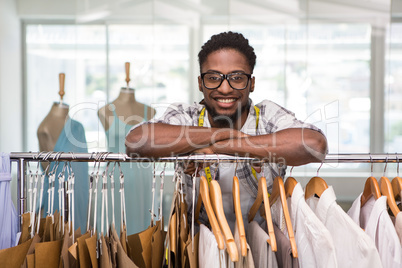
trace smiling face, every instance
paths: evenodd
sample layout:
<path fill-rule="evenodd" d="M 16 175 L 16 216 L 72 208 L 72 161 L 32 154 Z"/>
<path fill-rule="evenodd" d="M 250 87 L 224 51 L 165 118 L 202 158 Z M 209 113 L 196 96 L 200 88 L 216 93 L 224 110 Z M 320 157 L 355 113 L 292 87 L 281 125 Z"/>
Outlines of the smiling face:
<path fill-rule="evenodd" d="M 199 89 L 203 93 L 205 105 L 208 112 L 209 121 L 211 122 L 212 127 L 231 127 L 239 130 L 243 125 L 247 118 L 249 107 L 249 95 L 254 89 L 254 77 L 251 78 L 246 88 L 242 90 L 233 89 L 229 84 L 227 80 L 224 80 L 218 88 L 210 90 L 204 87 L 200 76 L 198 77 Z M 251 74 L 251 69 L 246 58 L 243 54 L 234 49 L 223 49 L 210 53 L 201 68 L 201 73 L 210 72 L 216 72 L 224 74 L 235 73 L 242 73 Z"/>

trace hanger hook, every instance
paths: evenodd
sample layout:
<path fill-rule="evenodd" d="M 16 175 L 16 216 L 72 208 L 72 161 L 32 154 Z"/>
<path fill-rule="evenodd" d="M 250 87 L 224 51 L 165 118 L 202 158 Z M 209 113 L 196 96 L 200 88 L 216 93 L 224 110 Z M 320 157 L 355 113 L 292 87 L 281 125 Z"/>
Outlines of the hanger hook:
<path fill-rule="evenodd" d="M 388 162 L 388 157 L 387 155 L 385 162 L 384 170 L 383 173 L 383 177 L 385 177 L 386 170 Z"/>
<path fill-rule="evenodd" d="M 323 163 L 322 161 L 318 169 L 317 170 L 317 178 L 319 174 L 319 172 L 320 170 L 323 164 Z"/>
<path fill-rule="evenodd" d="M 371 169 L 371 177 L 373 177 L 373 160 L 371 154 L 370 155 Z"/>
<path fill-rule="evenodd" d="M 397 153 L 396 153 L 397 167 L 397 175 L 399 178 L 399 159 Z"/>
<path fill-rule="evenodd" d="M 292 173 L 294 166 L 292 166 L 290 172 L 289 177 L 292 177 Z"/>
<path fill-rule="evenodd" d="M 214 176 L 213 180 L 217 179 L 216 178 L 217 171 L 219 167 L 220 161 L 219 156 L 220 155 L 216 154 L 217 158 L 217 167 L 216 167 L 214 172 Z"/>
<path fill-rule="evenodd" d="M 238 164 L 238 160 L 236 155 L 236 160 L 235 161 L 236 163 L 234 172 L 234 176 L 236 176 L 237 172 Z"/>

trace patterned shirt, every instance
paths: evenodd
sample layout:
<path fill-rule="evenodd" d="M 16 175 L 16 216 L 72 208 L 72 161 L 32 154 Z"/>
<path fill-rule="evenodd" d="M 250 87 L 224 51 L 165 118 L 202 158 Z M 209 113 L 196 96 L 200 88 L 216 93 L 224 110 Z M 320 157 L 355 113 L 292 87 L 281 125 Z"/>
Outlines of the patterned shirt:
<path fill-rule="evenodd" d="M 246 134 L 254 136 L 259 135 L 270 134 L 282 130 L 292 128 L 303 128 L 315 130 L 322 133 L 320 129 L 311 124 L 302 122 L 295 117 L 294 113 L 269 100 L 264 100 L 255 106 L 259 108 L 258 125 L 257 129 L 257 114 L 253 103 L 250 98 L 250 107 L 248 116 L 240 131 Z M 162 117 L 157 119 L 153 119 L 144 123 L 162 123 L 174 125 L 193 126 L 198 126 L 199 122 L 200 114 L 204 107 L 202 100 L 200 103 L 195 103 L 191 105 L 180 103 L 174 103 L 169 106 Z M 239 183 L 243 186 L 251 197 L 255 200 L 258 190 L 258 180 L 263 174 L 256 174 L 257 178 L 254 177 L 251 167 L 249 163 L 239 163 L 236 170 L 236 174 L 239 179 Z M 286 171 L 286 166 L 275 163 L 266 163 L 262 169 L 267 181 L 268 192 L 271 192 L 272 188 L 273 179 L 279 175 L 283 177 Z M 186 175 L 186 184 L 184 188 L 186 193 L 187 204 L 189 205 L 189 211 L 191 211 L 192 195 L 192 186 L 193 184 L 191 176 Z M 219 180 L 219 172 L 217 172 L 217 163 L 210 166 L 212 178 Z M 205 111 L 203 127 L 211 127 L 208 117 L 208 113 L 206 109 Z M 201 223 L 204 217 L 205 211 L 201 210 L 200 217 Z M 196 192 L 198 197 L 198 182 Z M 270 159 L 274 161 L 275 155 Z"/>

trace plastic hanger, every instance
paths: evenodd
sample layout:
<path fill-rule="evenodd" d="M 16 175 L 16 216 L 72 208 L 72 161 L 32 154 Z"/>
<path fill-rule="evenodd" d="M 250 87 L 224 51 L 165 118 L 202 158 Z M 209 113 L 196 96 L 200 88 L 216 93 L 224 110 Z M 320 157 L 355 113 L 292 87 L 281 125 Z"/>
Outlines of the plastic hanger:
<path fill-rule="evenodd" d="M 396 218 L 397 215 L 400 211 L 395 201 L 394 195 L 392 187 L 390 180 L 386 177 L 385 178 L 385 173 L 387 165 L 387 160 L 386 162 L 383 175 L 380 179 L 380 186 L 381 194 L 387 197 L 387 203 L 393 214 Z"/>
<path fill-rule="evenodd" d="M 233 179 L 232 193 L 233 197 L 233 204 L 235 212 L 236 220 L 239 233 L 240 241 L 240 246 L 241 256 L 245 257 L 246 255 L 247 257 L 247 243 L 246 239 L 245 230 L 241 208 L 240 194 L 239 181 L 237 176 L 234 176 Z"/>
<path fill-rule="evenodd" d="M 395 200 L 402 200 L 401 192 L 402 190 L 402 178 L 400 177 L 399 176 L 399 160 L 397 156 L 397 163 L 398 161 L 397 170 L 397 175 L 396 177 L 392 179 L 391 183 L 394 196 Z"/>
<path fill-rule="evenodd" d="M 295 239 L 292 225 L 288 207 L 286 198 L 285 189 L 284 182 L 283 184 L 283 179 L 279 176 L 278 176 L 274 179 L 272 193 L 270 197 L 269 196 L 269 201 L 271 205 L 274 204 L 278 197 L 280 197 L 280 200 L 284 214 L 286 226 L 287 227 L 290 243 L 293 257 L 297 259 L 298 255 L 297 248 Z"/>
<path fill-rule="evenodd" d="M 371 176 L 366 180 L 363 192 L 361 198 L 361 206 L 363 206 L 372 196 L 377 200 L 380 196 L 381 198 L 381 193 L 380 188 L 378 182 L 373 176 L 373 163 L 371 160 Z"/>
<path fill-rule="evenodd" d="M 317 176 L 314 177 L 310 179 L 305 188 L 305 200 L 306 200 L 311 197 L 311 196 L 316 195 L 319 197 L 321 197 L 322 193 L 328 188 L 327 182 L 326 184 L 325 180 L 318 176 L 319 169 L 321 168 L 322 164 L 322 162 L 318 170 L 317 171 Z"/>
<path fill-rule="evenodd" d="M 237 262 L 239 259 L 237 246 L 236 245 L 234 239 L 227 221 L 225 215 L 223 207 L 221 189 L 218 182 L 215 180 L 210 181 L 210 196 L 212 205 L 220 227 L 226 241 L 226 249 L 230 258 L 232 262 Z"/>
<path fill-rule="evenodd" d="M 277 251 L 277 247 L 276 240 L 273 227 L 273 224 L 269 201 L 266 180 L 264 176 L 260 178 L 258 185 L 258 189 L 257 196 L 255 201 L 250 209 L 248 216 L 248 221 L 251 222 L 254 218 L 262 203 L 264 204 L 265 216 L 266 221 L 267 223 L 269 238 L 267 241 L 270 244 L 272 251 L 276 252 Z"/>
<path fill-rule="evenodd" d="M 207 179 L 203 176 L 201 176 L 200 181 L 200 187 L 198 199 L 196 208 L 195 213 L 195 219 L 199 224 L 198 220 L 199 212 L 200 214 L 201 204 L 203 203 L 207 213 L 210 224 L 211 224 L 212 230 L 216 239 L 218 246 L 219 249 L 223 250 L 225 245 L 224 246 L 224 241 L 222 233 L 220 229 L 219 224 L 216 218 L 214 211 L 212 207 L 210 198 L 209 194 L 208 185 Z"/>

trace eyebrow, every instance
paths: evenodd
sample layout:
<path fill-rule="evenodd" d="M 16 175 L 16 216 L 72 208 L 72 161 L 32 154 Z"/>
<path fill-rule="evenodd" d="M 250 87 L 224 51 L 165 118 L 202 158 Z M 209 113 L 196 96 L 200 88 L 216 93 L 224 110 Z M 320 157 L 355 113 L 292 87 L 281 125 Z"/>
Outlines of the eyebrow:
<path fill-rule="evenodd" d="M 236 73 L 248 73 L 243 70 L 234 70 L 232 71 L 231 71 L 227 74 Z M 222 73 L 222 72 L 215 70 L 210 70 L 212 69 L 205 71 L 208 72 Z"/>

